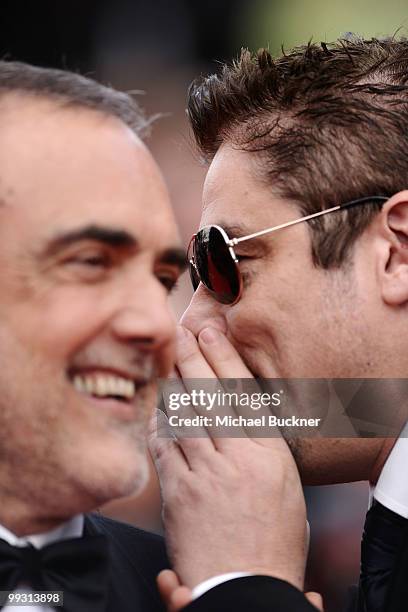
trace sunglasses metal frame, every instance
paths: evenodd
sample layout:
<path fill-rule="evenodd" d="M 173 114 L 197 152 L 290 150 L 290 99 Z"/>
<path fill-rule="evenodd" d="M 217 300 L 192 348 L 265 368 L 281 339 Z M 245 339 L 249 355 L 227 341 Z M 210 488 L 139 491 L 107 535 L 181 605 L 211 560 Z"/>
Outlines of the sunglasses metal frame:
<path fill-rule="evenodd" d="M 189 259 L 191 277 L 191 267 L 193 267 L 196 275 L 199 280 L 214 297 L 216 300 L 215 292 L 206 286 L 203 282 L 197 268 L 195 261 L 195 238 L 200 231 L 213 227 L 217 229 L 221 234 L 225 242 L 232 259 L 235 265 L 237 274 L 239 281 L 239 294 L 233 302 L 227 303 L 230 307 L 238 302 L 241 297 L 243 288 L 242 277 L 238 264 L 239 260 L 234 251 L 234 246 L 242 242 L 255 238 L 314 219 L 327 214 L 342 210 L 361 204 L 370 203 L 385 203 L 390 197 L 377 195 L 375 196 L 367 196 L 344 203 L 285 223 L 270 227 L 266 229 L 238 238 L 229 238 L 225 230 L 221 227 L 215 224 L 201 228 L 197 233 L 193 234 L 188 247 L 188 254 L 192 246 L 192 255 Z"/>

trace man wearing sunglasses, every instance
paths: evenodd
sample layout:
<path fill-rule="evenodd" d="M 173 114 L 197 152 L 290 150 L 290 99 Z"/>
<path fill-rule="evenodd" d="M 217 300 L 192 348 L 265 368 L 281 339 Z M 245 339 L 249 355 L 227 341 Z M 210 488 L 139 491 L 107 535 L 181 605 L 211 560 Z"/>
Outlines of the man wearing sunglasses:
<path fill-rule="evenodd" d="M 406 378 L 408 369 L 408 337 L 406 333 L 408 300 L 408 157 L 405 149 L 408 126 L 408 42 L 350 39 L 330 45 L 309 44 L 273 60 L 266 50 L 253 55 L 244 50 L 238 61 L 191 86 L 188 109 L 195 140 L 209 167 L 204 187 L 201 223 L 189 246 L 190 273 L 195 294 L 181 322 L 178 369 L 183 379 L 248 377 L 349 379 L 354 378 Z M 287 440 L 305 484 L 324 484 L 362 480 L 376 482 L 395 439 L 309 438 Z M 231 564 L 219 554 L 213 568 L 246 571 L 245 565 Z M 206 450 L 197 444 L 187 461 L 199 463 Z M 386 580 L 376 609 L 380 610 L 389 584 Z M 200 484 L 205 491 L 210 478 L 203 469 Z M 251 490 L 243 475 L 241 482 L 242 497 Z M 223 476 L 217 471 L 217 487 L 222 490 Z M 205 521 L 205 502 L 197 515 Z M 391 558 L 386 571 L 398 570 Z M 185 518 L 192 512 L 192 506 L 185 508 Z M 375 557 L 374 570 L 383 560 Z M 185 529 L 186 543 L 192 534 Z"/>

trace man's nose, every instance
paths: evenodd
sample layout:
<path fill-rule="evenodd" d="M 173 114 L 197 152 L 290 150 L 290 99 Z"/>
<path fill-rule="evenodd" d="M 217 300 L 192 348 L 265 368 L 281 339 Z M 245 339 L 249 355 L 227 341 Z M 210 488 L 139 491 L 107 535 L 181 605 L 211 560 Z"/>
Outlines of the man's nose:
<path fill-rule="evenodd" d="M 225 315 L 226 306 L 216 301 L 204 287 L 200 285 L 194 294 L 190 304 L 182 316 L 180 323 L 191 331 L 197 337 L 204 328 L 209 326 L 214 327 L 226 335 L 227 331 L 227 325 Z"/>
<path fill-rule="evenodd" d="M 138 286 L 123 293 L 111 321 L 111 331 L 118 340 L 132 344 L 140 350 L 150 354 L 153 353 L 158 365 L 159 375 L 164 376 L 173 368 L 176 322 L 170 307 L 168 295 L 157 279 L 153 278 Z"/>

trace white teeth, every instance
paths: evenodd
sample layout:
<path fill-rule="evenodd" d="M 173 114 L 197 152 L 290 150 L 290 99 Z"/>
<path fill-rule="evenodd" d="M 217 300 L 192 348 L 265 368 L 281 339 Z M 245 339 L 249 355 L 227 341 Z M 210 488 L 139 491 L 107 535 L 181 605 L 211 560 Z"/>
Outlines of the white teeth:
<path fill-rule="evenodd" d="M 135 396 L 135 385 L 133 381 L 122 377 L 117 376 L 92 373 L 93 374 L 79 375 L 75 375 L 73 379 L 73 385 L 77 391 L 91 395 L 97 395 L 98 397 L 115 396 L 131 399 Z"/>
<path fill-rule="evenodd" d="M 90 394 L 92 394 L 94 391 L 94 382 L 91 377 L 87 376 L 84 378 L 85 391 Z"/>
<path fill-rule="evenodd" d="M 97 396 L 103 396 L 107 395 L 107 387 L 108 387 L 107 383 L 106 378 L 102 376 L 98 376 L 96 379 L 96 387 L 95 391 Z"/>
<path fill-rule="evenodd" d="M 115 378 L 112 376 L 108 376 L 107 378 L 106 376 L 106 381 L 108 392 L 113 395 L 114 393 L 115 395 L 116 385 Z"/>
<path fill-rule="evenodd" d="M 118 379 L 116 383 L 116 390 L 121 394 L 127 397 L 127 381 L 122 379 Z"/>
<path fill-rule="evenodd" d="M 126 392 L 127 396 L 129 399 L 133 397 L 135 394 L 135 386 L 133 381 L 129 380 L 128 379 L 126 387 L 127 386 Z"/>
<path fill-rule="evenodd" d="M 73 379 L 73 384 L 77 391 L 82 392 L 86 391 L 85 390 L 85 388 L 83 380 L 81 376 L 76 375 Z"/>

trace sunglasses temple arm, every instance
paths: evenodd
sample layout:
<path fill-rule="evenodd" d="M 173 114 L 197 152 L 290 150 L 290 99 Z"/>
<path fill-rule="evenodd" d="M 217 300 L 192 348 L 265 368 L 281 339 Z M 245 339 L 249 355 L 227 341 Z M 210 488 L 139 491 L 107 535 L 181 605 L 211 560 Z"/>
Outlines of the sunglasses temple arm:
<path fill-rule="evenodd" d="M 234 246 L 239 243 L 253 238 L 259 237 L 266 234 L 288 227 L 307 221 L 312 219 L 341 209 L 343 207 L 339 205 L 328 209 L 326 209 L 301 218 L 282 224 L 239 238 L 234 238 L 230 240 L 231 246 Z"/>
<path fill-rule="evenodd" d="M 388 200 L 388 197 L 384 196 L 368 196 L 368 197 L 355 200 L 323 210 L 317 212 L 301 218 L 282 224 L 239 238 L 230 239 L 229 246 L 234 246 L 241 242 L 257 237 L 288 227 L 304 222 L 306 222 L 315 218 L 340 210 L 346 209 L 355 205 L 370 201 L 384 202 Z"/>

